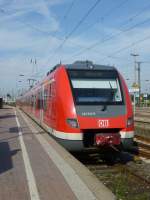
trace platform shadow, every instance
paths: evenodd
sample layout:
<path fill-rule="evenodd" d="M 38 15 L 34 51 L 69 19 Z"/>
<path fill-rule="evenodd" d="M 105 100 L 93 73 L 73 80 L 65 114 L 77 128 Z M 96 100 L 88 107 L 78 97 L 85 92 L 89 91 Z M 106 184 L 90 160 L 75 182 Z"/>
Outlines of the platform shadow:
<path fill-rule="evenodd" d="M 114 151 L 110 149 L 111 150 L 106 150 L 102 152 L 102 151 L 81 152 L 72 152 L 72 155 L 76 157 L 79 161 L 86 165 L 103 165 L 104 163 L 108 165 L 123 164 L 127 164 L 129 162 L 134 161 L 134 157 L 131 153 L 122 151 Z"/>
<path fill-rule="evenodd" d="M 127 164 L 129 162 L 134 161 L 134 157 L 131 153 L 123 151 L 115 151 L 117 152 L 111 151 L 113 152 L 109 151 L 107 152 L 104 154 L 103 154 L 101 158 L 102 158 L 104 162 L 106 162 L 107 165 L 112 165 L 121 163 L 119 164 Z"/>
<path fill-rule="evenodd" d="M 20 128 L 16 126 L 17 127 L 13 127 L 9 128 L 9 132 L 12 133 L 17 133 L 23 128 Z"/>
<path fill-rule="evenodd" d="M 10 114 L 6 115 L 1 115 L 0 118 L 1 119 L 14 118 L 17 116 Z"/>
<path fill-rule="evenodd" d="M 12 156 L 16 154 L 17 154 L 18 151 L 20 151 L 20 149 L 10 150 L 10 148 L 8 142 L 0 142 L 0 174 L 5 172 L 13 168 Z"/>
<path fill-rule="evenodd" d="M 5 137 L 1 137 L 0 142 L 7 141 L 17 138 L 19 138 L 19 134 L 17 134 L 17 135 Z M 45 132 L 44 131 L 40 131 L 36 133 L 30 132 L 23 132 L 22 136 L 30 135 L 41 134 L 45 134 Z"/>
<path fill-rule="evenodd" d="M 5 106 L 0 109 L 4 110 L 12 110 L 14 108 L 5 107 Z"/>
<path fill-rule="evenodd" d="M 16 126 L 14 127 L 10 127 L 12 128 L 7 129 L 7 127 L 0 127 L 1 130 L 2 128 L 2 131 L 0 131 L 0 134 L 9 133 L 7 132 L 12 133 L 17 133 L 22 129 Z"/>

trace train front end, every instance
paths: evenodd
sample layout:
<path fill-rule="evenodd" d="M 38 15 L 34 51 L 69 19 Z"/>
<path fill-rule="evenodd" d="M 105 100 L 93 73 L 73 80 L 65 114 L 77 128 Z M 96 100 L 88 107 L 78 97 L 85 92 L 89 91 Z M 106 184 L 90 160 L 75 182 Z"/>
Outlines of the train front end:
<path fill-rule="evenodd" d="M 67 66 L 67 72 L 72 92 L 75 107 L 76 117 L 69 122 L 70 126 L 74 126 L 75 129 L 79 129 L 79 131 L 82 135 L 83 146 L 87 148 L 95 146 L 100 147 L 106 147 L 112 146 L 117 147 L 121 145 L 126 149 L 130 149 L 133 143 L 134 129 L 132 108 L 128 91 L 127 87 L 122 77 L 114 67 L 103 66 L 99 65 L 94 65 L 91 63 L 77 63 Z"/>

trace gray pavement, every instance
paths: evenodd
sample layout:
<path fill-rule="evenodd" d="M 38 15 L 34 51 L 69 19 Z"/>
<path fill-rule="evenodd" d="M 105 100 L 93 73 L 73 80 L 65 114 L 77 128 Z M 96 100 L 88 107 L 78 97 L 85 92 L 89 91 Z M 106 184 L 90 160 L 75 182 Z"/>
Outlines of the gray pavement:
<path fill-rule="evenodd" d="M 9 108 L 5 109 L 0 109 L 0 199 L 3 200 L 26 200 L 30 199 L 30 197 L 28 189 L 26 180 L 26 176 L 24 166 L 22 159 L 22 154 L 18 138 L 18 130 L 13 109 Z"/>
<path fill-rule="evenodd" d="M 115 198 L 111 191 L 106 188 L 103 184 L 99 182 L 95 176 L 76 160 L 63 148 L 54 141 L 51 137 L 24 114 L 18 110 L 13 108 L 0 109 L 0 200 L 29 200 L 27 199 L 36 200 L 73 200 L 77 199 L 82 200 L 114 200 Z"/>
<path fill-rule="evenodd" d="M 19 136 L 18 132 L 19 132 L 15 118 L 14 109 L 10 108 L 5 109 L 1 109 L 0 112 L 0 200 L 19 200 L 38 199 L 31 195 L 29 189 L 29 181 L 26 173 L 30 173 L 24 169 L 25 168 L 23 159 L 22 155 L 22 151 L 19 140 Z M 18 118 L 21 126 L 21 130 L 23 137 L 24 143 L 26 147 L 30 162 L 32 170 L 34 174 L 36 185 L 38 192 L 39 198 L 43 200 L 48 200 L 50 199 L 55 200 L 64 199 L 68 200 L 72 199 L 72 200 L 76 199 L 76 198 L 69 186 L 65 181 L 63 177 L 60 172 L 44 151 L 40 144 L 36 139 L 34 135 L 28 127 L 22 118 L 18 114 Z"/>

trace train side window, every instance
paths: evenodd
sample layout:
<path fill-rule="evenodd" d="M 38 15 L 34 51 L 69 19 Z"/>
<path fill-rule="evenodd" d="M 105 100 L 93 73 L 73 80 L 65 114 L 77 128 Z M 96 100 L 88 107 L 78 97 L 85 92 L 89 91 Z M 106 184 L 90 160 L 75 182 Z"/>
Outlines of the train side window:
<path fill-rule="evenodd" d="M 36 95 L 34 95 L 33 98 L 33 107 L 36 108 Z"/>
<path fill-rule="evenodd" d="M 28 106 L 30 106 L 30 95 L 28 98 Z"/>
<path fill-rule="evenodd" d="M 25 104 L 27 107 L 27 96 L 25 100 Z"/>
<path fill-rule="evenodd" d="M 51 83 L 49 86 L 49 98 L 51 98 Z"/>
<path fill-rule="evenodd" d="M 43 109 L 46 110 L 47 110 L 47 105 L 48 93 L 48 89 L 45 89 L 44 92 L 43 105 Z"/>
<path fill-rule="evenodd" d="M 36 108 L 39 109 L 39 102 L 38 95 L 36 95 Z"/>
<path fill-rule="evenodd" d="M 55 82 L 52 82 L 51 85 L 51 96 L 54 97 L 56 96 L 55 86 Z"/>
<path fill-rule="evenodd" d="M 35 108 L 36 100 L 36 96 L 33 94 L 32 93 L 31 100 L 31 104 L 32 108 Z"/>
<path fill-rule="evenodd" d="M 33 95 L 31 95 L 30 98 L 30 107 L 33 107 Z"/>
<path fill-rule="evenodd" d="M 42 109 L 42 99 L 41 92 L 38 93 L 37 108 L 39 109 Z"/>

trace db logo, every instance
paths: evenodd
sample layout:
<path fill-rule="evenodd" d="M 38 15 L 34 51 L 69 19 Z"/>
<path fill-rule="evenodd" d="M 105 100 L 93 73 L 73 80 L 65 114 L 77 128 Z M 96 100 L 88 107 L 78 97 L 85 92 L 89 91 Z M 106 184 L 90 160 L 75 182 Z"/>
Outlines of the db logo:
<path fill-rule="evenodd" d="M 98 126 L 102 128 L 107 128 L 109 125 L 109 120 L 98 120 Z"/>

